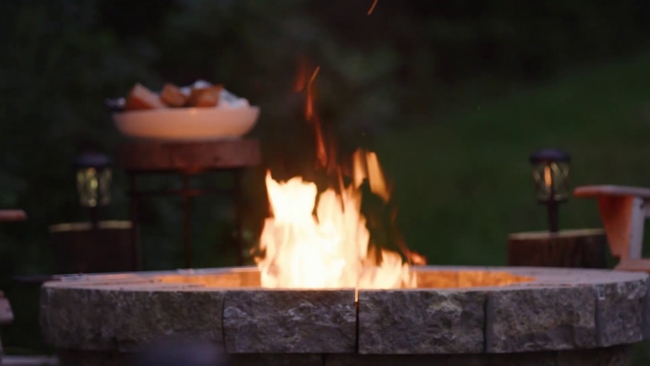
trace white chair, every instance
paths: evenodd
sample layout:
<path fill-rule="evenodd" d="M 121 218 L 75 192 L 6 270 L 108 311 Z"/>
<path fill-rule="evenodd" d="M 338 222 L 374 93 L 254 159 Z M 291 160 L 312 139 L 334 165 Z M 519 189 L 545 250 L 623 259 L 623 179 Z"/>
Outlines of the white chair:
<path fill-rule="evenodd" d="M 642 254 L 644 227 L 645 219 L 650 217 L 650 189 L 644 188 L 608 185 L 581 186 L 574 190 L 574 196 L 581 198 L 598 198 L 598 205 L 601 218 L 612 255 L 621 260 L 615 269 L 650 272 L 650 259 L 643 259 Z"/>

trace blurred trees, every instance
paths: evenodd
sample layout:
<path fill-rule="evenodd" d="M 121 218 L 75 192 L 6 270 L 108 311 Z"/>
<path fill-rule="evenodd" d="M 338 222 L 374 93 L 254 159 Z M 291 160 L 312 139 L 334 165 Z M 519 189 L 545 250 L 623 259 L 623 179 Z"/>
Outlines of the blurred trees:
<path fill-rule="evenodd" d="M 0 257 L 18 259 L 22 271 L 41 272 L 48 261 L 46 225 L 56 222 L 79 219 L 70 165 L 78 145 L 88 142 L 110 151 L 120 139 L 102 103 L 104 98 L 124 95 L 136 81 L 157 89 L 165 80 L 184 85 L 200 78 L 225 84 L 227 88 L 261 106 L 263 113 L 256 133 L 264 136 L 266 163 L 276 165 L 281 158 L 293 159 L 296 166 L 311 142 L 301 118 L 301 97 L 292 90 L 299 59 L 305 58 L 322 68 L 316 82 L 319 112 L 330 127 L 339 131 L 344 141 L 356 141 L 360 133 L 370 134 L 419 123 L 432 123 L 441 112 L 510 90 L 513 85 L 543 80 L 589 61 L 619 56 L 644 47 L 648 33 L 648 3 L 641 0 L 601 1 L 527 1 L 505 0 L 422 1 L 380 0 L 372 16 L 365 15 L 373 1 L 243 0 L 188 0 L 142 1 L 26 0 L 0 2 L 0 206 L 25 208 L 31 217 L 27 224 L 4 228 L 0 233 Z M 173 223 L 172 206 L 160 203 L 151 208 L 158 213 L 157 229 L 162 230 L 164 220 Z M 124 199 L 118 178 L 115 215 L 123 214 Z M 251 179 L 251 194 L 260 194 L 260 180 Z M 208 226 L 208 209 L 201 220 Z M 6 273 L 12 267 L 0 264 Z"/>
<path fill-rule="evenodd" d="M 75 218 L 78 214 L 71 163 L 77 144 L 91 141 L 107 149 L 119 138 L 101 105 L 104 97 L 120 93 L 136 80 L 147 80 L 155 77 L 137 51 L 119 43 L 113 31 L 97 26 L 97 10 L 93 2 L 73 1 L 20 1 L 22 2 L 0 2 L 0 207 L 20 207 L 28 211 L 29 221 L 25 224 L 8 226 L 0 232 L 0 252 L 2 273 L 12 268 L 6 261 L 11 257 L 26 271 L 39 271 L 48 262 L 47 239 L 47 225 Z"/>

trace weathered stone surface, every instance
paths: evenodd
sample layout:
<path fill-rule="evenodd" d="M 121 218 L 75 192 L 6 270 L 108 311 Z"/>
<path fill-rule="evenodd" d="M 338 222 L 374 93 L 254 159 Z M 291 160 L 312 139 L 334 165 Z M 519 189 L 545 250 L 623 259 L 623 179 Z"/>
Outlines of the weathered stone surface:
<path fill-rule="evenodd" d="M 346 353 L 355 351 L 356 335 L 356 313 L 354 290 L 294 290 L 243 290 L 227 292 L 225 298 L 223 320 L 226 351 L 230 353 Z"/>
<path fill-rule="evenodd" d="M 249 363 L 268 360 L 282 364 L 306 362 L 315 354 L 347 353 L 380 354 L 376 359 L 390 359 L 397 354 L 413 353 L 411 360 L 432 360 L 430 353 L 448 354 L 443 359 L 461 361 L 459 353 L 480 353 L 486 350 L 493 355 L 462 356 L 463 364 L 481 364 L 486 359 L 507 364 L 511 353 L 522 352 L 526 353 L 599 347 L 603 345 L 637 342 L 643 332 L 650 336 L 650 295 L 644 295 L 650 282 L 646 274 L 616 271 L 534 268 L 419 267 L 416 271 L 421 285 L 440 288 L 376 291 L 360 291 L 358 325 L 353 290 L 281 291 L 252 288 L 259 285 L 259 272 L 249 268 L 159 272 L 142 274 L 84 275 L 46 284 L 42 292 L 42 329 L 47 341 L 58 348 L 82 351 L 133 351 L 160 336 L 174 334 L 225 342 L 229 351 Z M 542 356 L 521 363 L 541 362 Z M 518 282 L 523 278 L 533 278 L 531 282 Z M 274 359 L 261 353 L 275 353 Z M 295 354 L 280 358 L 281 353 Z M 452 288 L 463 285 L 471 288 Z"/>
<path fill-rule="evenodd" d="M 606 347 L 621 344 L 626 344 L 638 342 L 643 339 L 643 332 L 642 328 L 643 318 L 643 308 L 646 292 L 646 280 L 633 281 L 594 285 L 594 288 L 597 299 L 596 316 L 596 322 L 598 330 L 598 347 Z"/>
<path fill-rule="evenodd" d="M 41 324 L 46 341 L 55 347 L 80 350 L 133 350 L 145 343 L 165 335 L 178 334 L 223 342 L 221 317 L 223 306 L 223 293 L 219 291 L 212 291 L 197 289 L 191 291 L 162 289 L 147 290 L 142 288 L 138 291 L 132 288 L 100 289 L 78 288 L 64 289 L 46 287 L 41 292 Z"/>
<path fill-rule="evenodd" d="M 229 366 L 299 366 L 323 366 L 325 355 L 321 354 L 236 354 L 229 357 Z"/>
<path fill-rule="evenodd" d="M 202 289 L 191 290 L 163 291 L 131 291 L 121 292 L 120 297 L 116 304 L 117 317 L 114 326 L 116 346 L 120 351 L 135 351 L 144 344 L 163 336 L 174 335 L 180 335 L 192 338 L 204 339 L 223 344 L 222 316 L 224 292 Z"/>
<path fill-rule="evenodd" d="M 484 347 L 484 306 L 486 297 L 486 293 L 473 291 L 417 290 L 404 291 L 400 290 L 377 291 L 359 290 L 359 354 L 396 354 L 461 353 L 475 353 L 482 352 Z"/>
<path fill-rule="evenodd" d="M 606 348 L 601 348 L 585 350 L 567 351 L 559 352 L 557 359 L 557 366 L 628 366 L 632 364 L 633 358 L 633 347 L 630 345 L 625 345 Z"/>
<path fill-rule="evenodd" d="M 40 319 L 41 327 L 45 341 L 54 347 L 83 350 L 105 350 L 114 348 L 115 329 L 113 325 L 115 321 L 115 308 L 107 308 L 107 304 L 111 304 L 105 291 L 94 289 L 54 288 L 46 286 L 41 290 L 40 313 Z"/>
<path fill-rule="evenodd" d="M 486 313 L 487 318 L 485 335 L 487 352 L 495 353 L 526 352 L 546 350 L 559 350 L 595 347 L 597 331 L 595 321 L 595 294 L 590 286 L 576 286 L 561 288 L 528 288 L 501 290 L 494 291 L 488 297 Z"/>
<path fill-rule="evenodd" d="M 650 277 L 646 281 L 646 295 L 644 299 L 643 305 L 642 318 L 643 319 L 642 324 L 642 332 L 644 340 L 650 340 Z"/>

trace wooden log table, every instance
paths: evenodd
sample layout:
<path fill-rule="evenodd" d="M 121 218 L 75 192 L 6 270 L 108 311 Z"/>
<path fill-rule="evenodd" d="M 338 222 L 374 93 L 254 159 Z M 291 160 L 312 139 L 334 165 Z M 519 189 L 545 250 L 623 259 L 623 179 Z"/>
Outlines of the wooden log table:
<path fill-rule="evenodd" d="M 8 222 L 25 221 L 27 218 L 26 213 L 22 210 L 0 210 L 0 222 Z"/>
<path fill-rule="evenodd" d="M 236 210 L 235 227 L 238 265 L 244 264 L 241 229 L 242 209 L 241 175 L 243 170 L 260 164 L 261 160 L 260 144 L 257 139 L 248 138 L 222 141 L 198 142 L 173 142 L 135 141 L 124 144 L 119 149 L 117 155 L 117 164 L 127 172 L 130 181 L 131 219 L 133 223 L 134 247 L 134 255 L 136 259 L 136 269 L 140 270 L 142 263 L 139 237 L 138 208 L 140 199 L 145 196 L 179 196 L 183 198 L 184 221 L 184 264 L 186 268 L 191 268 L 191 237 L 189 204 L 192 197 L 210 194 L 228 194 L 234 197 Z M 189 176 L 214 171 L 230 172 L 234 179 L 234 187 L 230 190 L 202 190 L 190 188 Z M 173 174 L 182 176 L 183 185 L 181 190 L 153 191 L 139 190 L 137 178 L 149 174 Z"/>
<path fill-rule="evenodd" d="M 553 233 L 547 231 L 539 232 L 528 232 L 512 234 L 508 236 L 508 257 L 507 262 L 508 266 L 556 267 L 575 268 L 607 268 L 608 247 L 605 232 L 601 229 L 584 229 L 582 230 L 565 230 Z"/>

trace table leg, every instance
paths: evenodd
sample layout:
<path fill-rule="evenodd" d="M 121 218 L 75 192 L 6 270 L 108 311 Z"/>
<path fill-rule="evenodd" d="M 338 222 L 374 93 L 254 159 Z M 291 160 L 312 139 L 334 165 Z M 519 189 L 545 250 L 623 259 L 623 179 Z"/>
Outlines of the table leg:
<path fill-rule="evenodd" d="M 233 169 L 234 181 L 234 186 L 233 193 L 234 191 L 235 209 L 235 230 L 234 237 L 235 245 L 237 252 L 237 263 L 240 267 L 244 265 L 242 232 L 242 206 L 243 202 L 242 197 L 242 169 Z"/>
<path fill-rule="evenodd" d="M 183 174 L 183 200 L 184 222 L 184 264 L 185 268 L 191 268 L 191 229 L 190 212 L 189 179 L 189 174 Z"/>
<path fill-rule="evenodd" d="M 142 264 L 139 229 L 138 208 L 138 201 L 139 197 L 137 195 L 137 178 L 135 174 L 129 174 L 130 184 L 130 217 L 132 225 L 132 237 L 133 259 L 134 263 L 132 268 L 136 271 L 140 271 L 142 268 Z"/>

